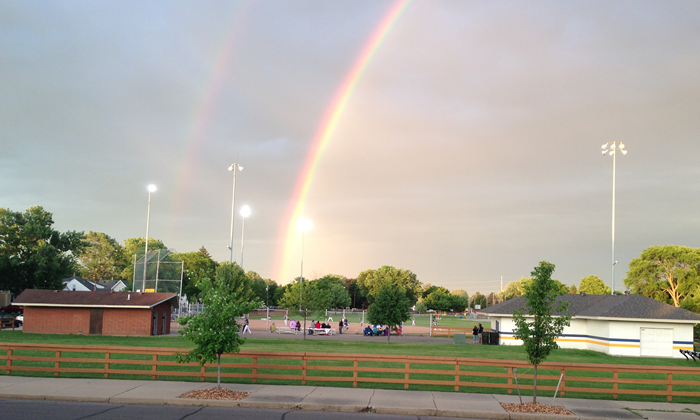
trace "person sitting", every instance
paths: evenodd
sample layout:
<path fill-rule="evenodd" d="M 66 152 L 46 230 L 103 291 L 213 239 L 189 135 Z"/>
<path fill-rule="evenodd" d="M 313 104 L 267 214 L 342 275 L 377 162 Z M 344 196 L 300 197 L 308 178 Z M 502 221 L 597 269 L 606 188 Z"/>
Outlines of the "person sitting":
<path fill-rule="evenodd" d="M 390 327 L 388 326 L 386 326 L 384 330 L 384 336 L 388 336 L 390 332 Z"/>
<path fill-rule="evenodd" d="M 276 323 L 272 323 L 271 327 L 270 328 L 270 333 L 272 333 L 276 332 L 277 328 L 275 324 Z"/>
<path fill-rule="evenodd" d="M 374 325 L 372 329 L 372 332 L 374 336 L 378 336 L 379 334 L 378 329 L 376 325 Z"/>
<path fill-rule="evenodd" d="M 373 333 L 371 327 L 368 325 L 364 330 L 363 332 L 364 336 L 371 336 Z"/>
<path fill-rule="evenodd" d="M 320 321 L 316 321 L 315 326 L 315 328 L 320 329 L 321 327 L 321 325 Z"/>

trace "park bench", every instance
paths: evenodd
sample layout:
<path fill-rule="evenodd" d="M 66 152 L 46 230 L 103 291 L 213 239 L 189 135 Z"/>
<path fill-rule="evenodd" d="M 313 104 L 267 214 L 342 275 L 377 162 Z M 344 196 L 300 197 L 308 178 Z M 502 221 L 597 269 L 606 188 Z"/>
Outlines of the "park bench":
<path fill-rule="evenodd" d="M 338 333 L 336 332 L 338 331 L 333 328 L 313 328 L 312 331 L 313 335 L 332 335 Z"/>
<path fill-rule="evenodd" d="M 685 356 L 685 358 L 689 361 L 691 357 L 694 361 L 700 359 L 700 352 L 698 352 L 690 350 L 686 350 L 680 349 L 680 353 Z"/>

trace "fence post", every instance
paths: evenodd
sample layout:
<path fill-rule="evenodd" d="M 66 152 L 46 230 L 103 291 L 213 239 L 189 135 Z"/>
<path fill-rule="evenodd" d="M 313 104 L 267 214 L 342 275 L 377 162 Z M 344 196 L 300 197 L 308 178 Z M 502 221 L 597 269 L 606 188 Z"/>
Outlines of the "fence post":
<path fill-rule="evenodd" d="M 507 381 L 508 386 L 507 391 L 508 394 L 512 394 L 513 388 L 512 390 L 513 380 L 513 376 L 512 367 L 506 367 L 508 376 Z"/>
<path fill-rule="evenodd" d="M 667 387 L 667 401 L 670 402 L 672 401 L 672 397 L 673 379 L 673 374 L 668 372 L 667 377 L 667 382 L 668 380 Z"/>
<path fill-rule="evenodd" d="M 559 392 L 560 396 L 563 397 L 565 396 L 565 392 L 566 380 L 564 379 L 563 378 L 560 382 L 561 384 Z M 561 369 L 560 371 L 561 375 L 566 375 L 566 371 L 565 369 Z"/>
<path fill-rule="evenodd" d="M 353 387 L 357 388 L 358 369 L 358 362 L 357 358 L 354 359 L 353 370 Z"/>
<path fill-rule="evenodd" d="M 455 391 L 458 392 L 459 392 L 460 371 L 460 367 L 459 362 L 457 359 L 455 362 Z"/>
<path fill-rule="evenodd" d="M 302 356 L 302 384 L 305 384 L 306 382 L 306 375 L 307 361 L 306 356 Z"/>
<path fill-rule="evenodd" d="M 8 349 L 7 352 L 6 370 L 6 374 L 9 375 L 11 374 L 12 368 L 11 370 L 12 364 L 12 359 L 11 359 L 13 351 L 12 349 Z"/>
<path fill-rule="evenodd" d="M 110 354 L 111 353 L 107 352 L 105 354 L 105 365 L 104 378 L 108 378 L 109 377 L 109 373 L 108 373 L 110 366 L 109 359 L 110 361 Z"/>
<path fill-rule="evenodd" d="M 618 387 L 618 371 L 614 371 L 613 374 L 613 398 L 616 399 L 618 398 L 618 393 L 617 395 Z"/>
<path fill-rule="evenodd" d="M 257 357 L 253 357 L 253 364 L 252 373 L 253 375 L 252 382 L 255 383 L 257 382 L 257 362 L 258 358 Z"/>
<path fill-rule="evenodd" d="M 408 380 L 409 382 L 409 376 L 410 362 L 405 362 L 405 376 L 404 389 L 409 389 L 409 385 Z"/>
<path fill-rule="evenodd" d="M 55 362 L 55 367 L 54 376 L 59 376 L 60 362 L 61 361 L 57 360 Z M 56 358 L 59 359 L 61 358 L 61 351 L 56 351 Z"/>
<path fill-rule="evenodd" d="M 157 377 L 155 373 L 157 370 L 157 365 L 158 355 L 154 353 L 153 358 L 152 371 L 152 373 L 153 371 L 152 378 L 154 381 Z"/>

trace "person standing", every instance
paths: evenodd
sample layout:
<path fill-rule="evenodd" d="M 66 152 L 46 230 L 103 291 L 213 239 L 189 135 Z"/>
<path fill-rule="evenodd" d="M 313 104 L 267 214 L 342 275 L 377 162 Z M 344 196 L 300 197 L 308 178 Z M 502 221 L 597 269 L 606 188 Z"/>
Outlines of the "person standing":
<path fill-rule="evenodd" d="M 249 326 L 249 320 L 246 316 L 244 319 L 244 326 L 242 335 L 243 335 L 247 332 L 246 331 L 250 333 L 252 336 L 252 332 Z"/>
<path fill-rule="evenodd" d="M 473 343 L 477 343 L 478 337 L 478 329 L 477 325 L 474 325 L 472 332 L 473 336 Z"/>
<path fill-rule="evenodd" d="M 481 323 L 479 323 L 478 326 L 478 343 L 481 344 L 482 342 L 483 327 Z"/>
<path fill-rule="evenodd" d="M 342 319 L 339 322 L 339 333 L 342 334 L 343 329 L 344 325 Z"/>
<path fill-rule="evenodd" d="M 285 312 L 284 318 L 284 322 L 286 328 L 288 325 L 288 315 Z"/>
<path fill-rule="evenodd" d="M 347 332 L 348 330 L 349 332 L 349 322 L 347 318 L 344 318 L 344 324 Z"/>
<path fill-rule="evenodd" d="M 413 316 L 412 319 L 412 326 L 413 326 L 417 325 L 415 323 L 415 316 Z"/>

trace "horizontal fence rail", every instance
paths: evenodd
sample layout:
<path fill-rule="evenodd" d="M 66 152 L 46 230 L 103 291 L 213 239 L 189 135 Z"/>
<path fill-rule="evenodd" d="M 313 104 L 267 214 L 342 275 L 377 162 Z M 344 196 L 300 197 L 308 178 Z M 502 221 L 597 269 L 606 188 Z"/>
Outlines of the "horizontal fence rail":
<path fill-rule="evenodd" d="M 493 392 L 500 389 L 512 393 L 516 386 L 514 379 L 516 373 L 521 390 L 533 390 L 534 372 L 531 365 L 524 361 L 470 358 L 289 352 L 243 351 L 237 354 L 222 355 L 222 378 L 237 378 L 255 383 L 259 381 L 279 383 L 284 380 L 299 384 L 342 383 L 346 386 L 380 386 L 384 384 L 403 385 L 404 390 L 418 385 L 443 386 L 445 390 Z M 116 378 L 132 375 L 154 379 L 174 378 L 192 378 L 204 381 L 208 378 L 217 378 L 216 364 L 178 363 L 175 359 L 175 353 L 187 353 L 187 349 L 99 346 L 79 346 L 17 343 L 0 343 L 0 370 L 7 374 L 74 376 L 87 375 L 93 377 Z M 700 368 L 670 366 L 611 365 L 543 362 L 538 369 L 538 391 L 554 391 L 560 379 L 559 396 L 586 396 L 606 394 L 617 399 L 619 394 L 665 396 L 668 402 L 677 396 L 700 397 Z"/>

